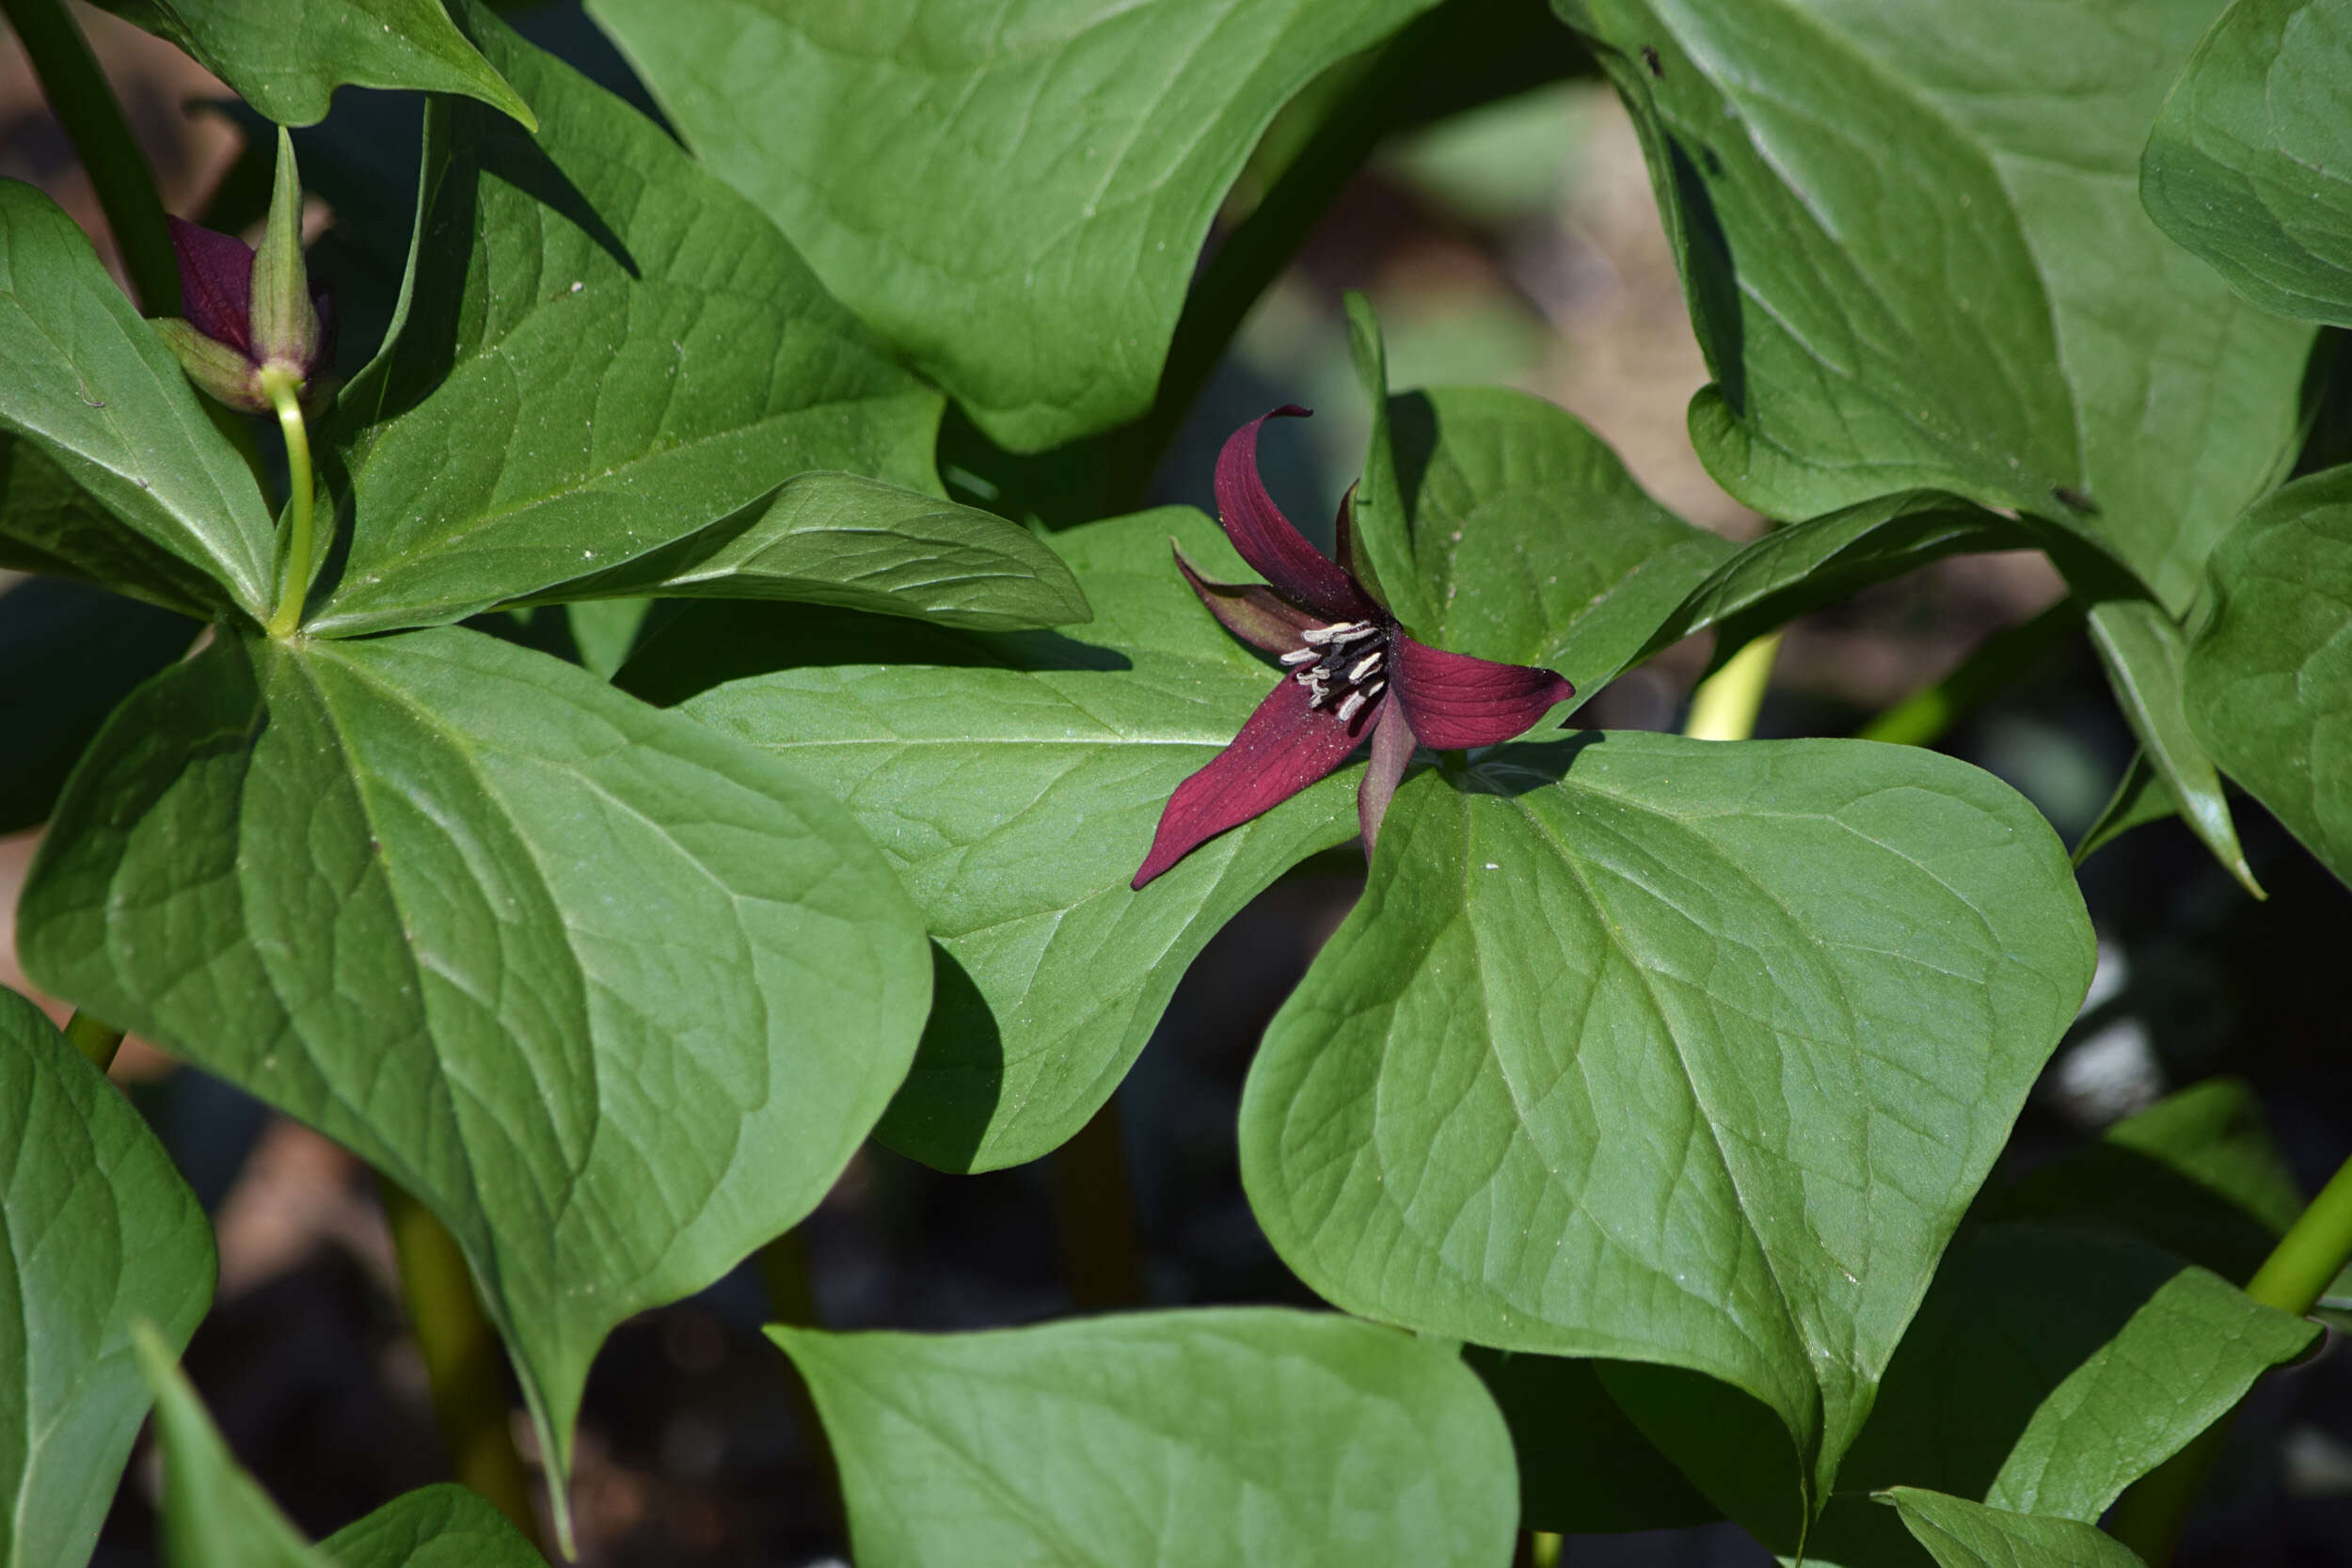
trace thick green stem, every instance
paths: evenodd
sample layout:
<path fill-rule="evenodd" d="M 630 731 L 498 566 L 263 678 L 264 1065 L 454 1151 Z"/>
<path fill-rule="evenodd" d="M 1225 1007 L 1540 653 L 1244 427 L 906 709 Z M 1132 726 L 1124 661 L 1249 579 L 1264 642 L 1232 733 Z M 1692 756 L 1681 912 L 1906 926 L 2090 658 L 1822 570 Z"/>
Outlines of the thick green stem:
<path fill-rule="evenodd" d="M 2081 625 L 2081 603 L 2070 597 L 2062 599 L 2032 619 L 1987 637 L 1949 675 L 1884 710 L 1859 732 L 1859 738 L 1918 746 L 1933 745 L 1960 718 L 1997 693 Z"/>
<path fill-rule="evenodd" d="M 2304 1211 L 2246 1286 L 2246 1293 L 2261 1304 L 2298 1316 L 2308 1313 L 2352 1257 L 2352 1161 L 2347 1161 Z M 2167 1568 L 2187 1518 L 2234 1421 L 2234 1410 L 2209 1428 L 2185 1448 L 2127 1490 L 2107 1523 L 2108 1531 L 2153 1568 Z"/>
<path fill-rule="evenodd" d="M 1751 737 L 1782 638 L 1780 632 L 1772 632 L 1747 644 L 1696 689 L 1684 732 L 1689 737 L 1714 740 L 1738 740 Z"/>
<path fill-rule="evenodd" d="M 1141 1305 L 1146 1294 L 1121 1121 L 1114 1095 L 1073 1138 L 1051 1155 L 1050 1180 L 1066 1275 L 1075 1307 L 1084 1312 Z"/>
<path fill-rule="evenodd" d="M 1401 29 L 1354 81 L 1248 215 L 1218 246 L 1186 296 L 1152 407 L 1138 421 L 1115 436 L 1110 453 L 1109 513 L 1138 508 L 1159 461 L 1251 308 L 1285 266 L 1343 186 L 1394 124 L 1410 96 L 1408 89 L 1478 6 L 1480 0 L 1453 0 Z"/>
<path fill-rule="evenodd" d="M 0 0 L 0 8 L 17 32 L 53 112 L 63 126 L 93 184 L 143 312 L 151 316 L 177 315 L 182 308 L 177 264 L 165 222 L 165 210 L 148 164 L 87 43 L 61 0 Z"/>
<path fill-rule="evenodd" d="M 70 1041 L 103 1073 L 108 1070 L 124 1037 L 123 1032 L 115 1029 L 77 1009 L 70 1018 L 63 1031 Z"/>
<path fill-rule="evenodd" d="M 403 1295 L 424 1359 L 437 1424 L 458 1480 L 485 1497 L 508 1516 L 535 1546 L 542 1542 L 525 1469 L 514 1445 L 500 1339 L 481 1307 L 460 1247 L 439 1221 L 395 1183 L 379 1176 L 378 1189 L 399 1262 Z"/>
<path fill-rule="evenodd" d="M 300 404 L 301 380 L 272 366 L 262 371 L 261 379 L 279 420 L 288 457 L 290 491 L 290 521 L 278 600 L 267 628 L 272 637 L 290 637 L 299 625 L 310 584 L 313 533 L 314 484 L 305 420 Z"/>

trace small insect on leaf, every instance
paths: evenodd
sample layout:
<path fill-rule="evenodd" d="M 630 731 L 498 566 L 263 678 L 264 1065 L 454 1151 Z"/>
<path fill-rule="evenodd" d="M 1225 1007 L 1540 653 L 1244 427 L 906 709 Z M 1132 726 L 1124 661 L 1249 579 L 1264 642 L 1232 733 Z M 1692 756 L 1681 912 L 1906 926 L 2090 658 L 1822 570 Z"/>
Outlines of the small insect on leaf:
<path fill-rule="evenodd" d="M 1665 73 L 1659 53 L 1653 46 L 1641 46 L 1639 53 L 1653 78 L 1662 79 Z"/>

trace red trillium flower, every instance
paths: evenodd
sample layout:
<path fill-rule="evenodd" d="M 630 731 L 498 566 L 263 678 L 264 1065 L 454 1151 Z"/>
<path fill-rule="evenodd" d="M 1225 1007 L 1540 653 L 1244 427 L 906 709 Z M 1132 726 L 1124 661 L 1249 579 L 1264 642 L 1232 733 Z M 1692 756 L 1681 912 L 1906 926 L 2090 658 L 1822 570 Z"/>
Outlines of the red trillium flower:
<path fill-rule="evenodd" d="M 1255 454 L 1259 431 L 1267 419 L 1309 413 L 1287 405 L 1248 424 L 1229 438 L 1217 463 L 1216 489 L 1223 528 L 1240 554 L 1271 586 L 1212 582 L 1176 550 L 1176 564 L 1212 614 L 1235 637 L 1276 657 L 1287 673 L 1223 752 L 1178 786 L 1162 815 L 1152 846 L 1131 885 L 1139 890 L 1209 838 L 1256 817 L 1336 770 L 1368 736 L 1372 758 L 1359 793 L 1359 822 L 1367 852 L 1417 745 L 1454 750 L 1501 743 L 1533 727 L 1553 705 L 1573 695 L 1572 685 L 1549 670 L 1500 663 L 1432 648 L 1408 636 L 1364 583 L 1355 557 L 1351 491 L 1338 514 L 1338 563 L 1314 549 L 1275 506 L 1259 477 Z"/>

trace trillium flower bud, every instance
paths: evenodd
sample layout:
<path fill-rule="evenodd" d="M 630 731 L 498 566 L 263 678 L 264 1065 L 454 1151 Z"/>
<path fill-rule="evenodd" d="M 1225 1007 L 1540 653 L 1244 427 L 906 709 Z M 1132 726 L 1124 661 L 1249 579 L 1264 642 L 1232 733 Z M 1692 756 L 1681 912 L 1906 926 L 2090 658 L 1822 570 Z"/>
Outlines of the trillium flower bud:
<path fill-rule="evenodd" d="M 155 328 L 197 386 L 230 406 L 259 414 L 272 411 L 271 382 L 291 389 L 307 409 L 315 410 L 333 390 L 326 372 L 334 351 L 332 302 L 324 287 L 308 281 L 301 247 L 301 193 L 291 138 L 280 127 L 275 189 L 260 250 L 236 239 L 173 217 L 168 222 L 183 289 L 184 316 L 156 321 Z"/>

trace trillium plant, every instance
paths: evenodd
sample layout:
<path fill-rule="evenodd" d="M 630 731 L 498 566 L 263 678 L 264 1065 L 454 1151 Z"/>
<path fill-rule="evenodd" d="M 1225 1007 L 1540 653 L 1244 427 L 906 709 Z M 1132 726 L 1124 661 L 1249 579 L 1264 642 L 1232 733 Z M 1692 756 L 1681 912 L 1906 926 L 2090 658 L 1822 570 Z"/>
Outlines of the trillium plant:
<path fill-rule="evenodd" d="M 2352 505 L 2337 333 L 2352 324 L 2352 5 L 2338 0 L 2144 0 L 2133 6 L 1646 0 L 99 0 L 221 84 L 193 113 L 236 127 L 243 152 L 173 214 L 60 0 L 0 3 L 103 213 L 103 245 L 48 193 L 0 180 L 0 830 L 35 839 L 13 924 L 26 993 L 0 995 L 0 1568 L 654 1560 L 630 1555 L 578 1482 L 611 1445 L 588 1389 L 615 1329 L 691 1307 L 738 1323 L 760 1370 L 733 1386 L 799 1557 L 914 1566 L 1499 1568 L 1618 1560 L 1609 1537 L 1696 1528 L 1718 1547 L 1844 1568 L 2182 1560 L 2244 1529 L 2228 1477 L 2277 1472 L 2280 1422 L 2259 1416 L 2328 1376 L 2327 1314 L 2352 1307 L 2352 1172 L 2341 1148 L 2280 1148 L 2246 1069 L 2263 1026 L 2228 1012 L 2201 1051 L 2143 1066 L 2142 1093 L 2064 1121 L 2065 1064 L 2148 999 L 2111 981 L 2129 965 L 2113 888 L 2201 888 L 2180 946 L 2226 970 L 2249 946 L 2201 938 L 2267 894 L 2329 941 L 2352 934 Z M 1393 301 L 1362 222 L 1317 227 L 1361 182 L 1408 182 L 1465 235 L 1497 198 L 1463 148 L 1541 149 L 1629 123 L 1706 371 L 1673 443 L 1747 521 L 1700 528 L 1662 504 L 1563 408 L 1502 386 L 1395 387 L 1373 303 Z M 236 1102 L 302 1124 L 374 1174 L 385 1315 L 415 1344 L 446 1481 L 329 1518 L 230 1449 L 181 1359 L 201 1369 L 218 1259 L 176 1105 Z M 1954 557 L 2027 556 L 2056 602 L 1876 716 L 1765 700 L 1785 628 Z M 919 1312 L 827 1271 L 826 1219 L 882 1183 L 1033 1164 L 1063 1283 L 994 1304 L 950 1285 Z M 1161 1109 L 1162 1067 L 1245 1001 L 1218 931 L 1280 930 L 1210 1156 L 1123 1133 Z M 2106 737 L 2112 800 L 2069 807 L 1962 714 L 2072 670 L 2094 695 L 2058 726 Z M 1238 1286 L 1187 1269 L 1164 1200 L 1200 1162 L 1236 1171 Z M 1289 521 L 1266 481 L 1341 499 L 1327 554 Z"/>

